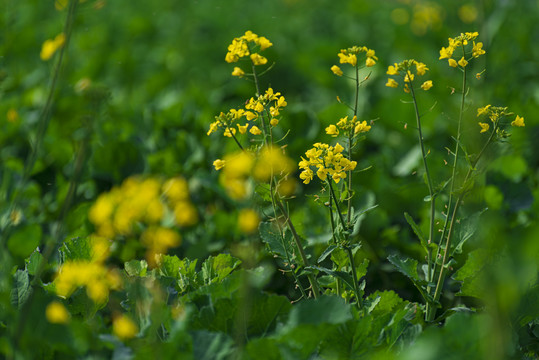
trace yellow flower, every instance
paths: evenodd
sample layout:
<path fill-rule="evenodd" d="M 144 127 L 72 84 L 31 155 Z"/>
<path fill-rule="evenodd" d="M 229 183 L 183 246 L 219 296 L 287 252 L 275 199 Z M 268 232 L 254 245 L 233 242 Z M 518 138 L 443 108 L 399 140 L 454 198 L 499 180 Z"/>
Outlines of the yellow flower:
<path fill-rule="evenodd" d="M 47 307 L 45 312 L 47 320 L 51 323 L 58 324 L 64 324 L 68 323 L 70 319 L 70 315 L 69 313 L 62 303 L 57 301 L 52 301 Z"/>
<path fill-rule="evenodd" d="M 299 175 L 300 179 L 302 179 L 304 184 L 309 184 L 310 182 L 313 178 L 313 172 L 310 168 L 306 169 Z"/>
<path fill-rule="evenodd" d="M 257 41 L 256 41 L 260 47 L 261 52 L 267 48 L 271 47 L 273 44 L 266 38 L 262 36 L 260 37 L 259 37 Z"/>
<path fill-rule="evenodd" d="M 472 56 L 475 58 L 479 57 L 481 55 L 485 54 L 485 50 L 482 49 L 483 44 L 482 42 L 478 42 L 477 45 L 474 41 L 473 44 Z"/>
<path fill-rule="evenodd" d="M 242 209 L 238 215 L 238 228 L 242 233 L 249 234 L 253 233 L 257 230 L 260 223 L 260 218 L 258 214 L 255 210 L 251 209 Z"/>
<path fill-rule="evenodd" d="M 387 87 L 397 88 L 398 87 L 398 83 L 394 80 L 395 79 L 389 78 L 386 84 Z"/>
<path fill-rule="evenodd" d="M 183 201 L 185 202 L 180 202 L 175 206 L 174 211 L 176 222 L 179 226 L 184 227 L 192 226 L 198 222 L 198 213 L 196 209 L 191 202 L 187 201 Z M 178 245 L 173 245 L 176 246 Z"/>
<path fill-rule="evenodd" d="M 416 62 L 417 75 L 419 75 L 421 76 L 425 74 L 429 69 L 430 68 L 427 68 L 426 64 L 420 62 Z"/>
<path fill-rule="evenodd" d="M 340 63 L 344 64 L 345 63 L 351 64 L 352 66 L 356 66 L 357 62 L 357 56 L 354 54 L 346 54 L 341 52 L 338 55 L 340 59 Z"/>
<path fill-rule="evenodd" d="M 440 50 L 440 55 L 439 60 L 449 58 L 447 59 L 451 58 L 452 54 L 453 54 L 454 48 L 450 46 L 446 47 L 448 48 L 444 47 Z"/>
<path fill-rule="evenodd" d="M 488 131 L 489 129 L 489 125 L 488 123 L 484 123 L 480 122 L 478 123 L 481 128 L 480 134 L 481 133 L 483 133 Z"/>
<path fill-rule="evenodd" d="M 511 125 L 513 126 L 520 127 L 525 127 L 524 118 L 517 115 L 515 120 L 511 122 Z"/>
<path fill-rule="evenodd" d="M 239 124 L 237 124 L 239 132 L 241 133 L 239 134 L 245 134 L 247 131 L 248 124 L 243 125 L 243 126 Z"/>
<path fill-rule="evenodd" d="M 399 74 L 398 69 L 398 64 L 396 63 L 393 65 L 389 66 L 387 71 L 386 74 L 391 75 L 397 75 Z"/>
<path fill-rule="evenodd" d="M 331 70 L 334 74 L 338 76 L 342 76 L 343 75 L 343 71 L 341 70 L 339 66 L 335 65 L 334 64 L 331 68 Z"/>
<path fill-rule="evenodd" d="M 355 128 L 354 131 L 355 134 L 366 132 L 368 132 L 371 128 L 371 126 L 367 125 L 367 122 L 365 121 L 358 123 Z"/>
<path fill-rule="evenodd" d="M 248 131 L 254 135 L 259 135 L 263 132 L 256 126 L 252 126 L 250 130 Z"/>
<path fill-rule="evenodd" d="M 277 126 L 279 122 L 280 121 L 276 118 L 272 118 L 270 121 L 271 126 Z"/>
<path fill-rule="evenodd" d="M 478 117 L 484 114 L 487 114 L 491 106 L 490 104 L 485 106 L 481 108 L 478 108 L 477 110 L 477 117 Z"/>
<path fill-rule="evenodd" d="M 463 56 L 458 62 L 458 64 L 462 67 L 466 67 L 468 63 L 468 60 L 467 62 Z"/>
<path fill-rule="evenodd" d="M 252 120 L 257 118 L 258 116 L 259 115 L 255 113 L 250 111 L 246 111 L 245 114 L 245 116 L 248 121 L 252 121 Z"/>
<path fill-rule="evenodd" d="M 116 336 L 122 340 L 126 340 L 135 337 L 138 331 L 136 324 L 126 315 L 121 315 L 113 319 L 113 332 Z"/>
<path fill-rule="evenodd" d="M 238 67 L 234 67 L 234 69 L 232 73 L 232 76 L 242 77 L 246 74 L 245 73 L 242 69 Z"/>
<path fill-rule="evenodd" d="M 183 201 L 189 199 L 189 189 L 187 181 L 182 177 L 176 177 L 168 180 L 164 183 L 162 187 L 162 191 L 171 202 L 175 203 L 179 201 Z"/>
<path fill-rule="evenodd" d="M 40 58 L 45 61 L 50 59 L 54 54 L 57 50 L 63 46 L 65 42 L 65 34 L 61 33 L 54 38 L 56 39 L 51 40 L 47 40 L 43 43 L 40 55 Z"/>
<path fill-rule="evenodd" d="M 225 160 L 218 159 L 213 162 L 213 166 L 214 166 L 216 170 L 220 170 L 220 169 L 224 168 L 226 163 Z"/>
<path fill-rule="evenodd" d="M 253 53 L 255 54 L 251 54 L 250 57 L 254 65 L 263 65 L 267 63 L 267 59 L 257 53 Z"/>
<path fill-rule="evenodd" d="M 448 59 L 448 62 L 449 66 L 453 67 L 457 67 L 457 61 L 453 59 Z"/>
<path fill-rule="evenodd" d="M 404 80 L 405 82 L 409 82 L 414 80 L 415 76 L 414 74 L 409 71 L 408 72 L 405 77 Z"/>
<path fill-rule="evenodd" d="M 373 58 L 369 57 L 367 57 L 366 61 L 366 65 L 367 67 L 371 67 L 375 65 L 376 63 Z"/>
<path fill-rule="evenodd" d="M 334 125 L 332 124 L 325 129 L 326 133 L 326 134 L 330 135 L 334 137 L 338 136 L 339 132 L 338 128 Z"/>
<path fill-rule="evenodd" d="M 433 85 L 432 81 L 430 80 L 426 81 L 421 85 L 421 87 L 422 89 L 426 91 L 430 89 Z"/>

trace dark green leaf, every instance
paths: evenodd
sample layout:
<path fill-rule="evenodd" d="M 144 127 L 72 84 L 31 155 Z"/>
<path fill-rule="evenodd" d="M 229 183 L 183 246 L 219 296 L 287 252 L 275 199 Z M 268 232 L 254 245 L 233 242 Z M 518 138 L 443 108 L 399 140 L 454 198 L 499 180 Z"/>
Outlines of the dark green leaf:
<path fill-rule="evenodd" d="M 420 241 L 421 245 L 425 251 L 426 252 L 428 252 L 427 243 L 425 237 L 420 228 L 409 214 L 405 212 L 404 214 L 406 219 L 408 223 L 412 228 L 412 229 Z"/>
<path fill-rule="evenodd" d="M 38 251 L 34 251 L 26 261 L 26 267 L 30 275 L 35 275 L 40 267 L 43 260 L 43 255 Z"/>
<path fill-rule="evenodd" d="M 322 296 L 317 299 L 308 299 L 301 302 L 292 308 L 286 327 L 290 329 L 300 324 L 308 324 L 315 325 L 327 323 L 328 324 L 337 324 L 346 322 L 348 320 L 352 319 L 351 305 L 345 303 L 344 299 L 334 296 Z"/>
<path fill-rule="evenodd" d="M 13 254 L 20 257 L 25 258 L 29 256 L 39 245 L 41 241 L 42 233 L 41 226 L 37 224 L 30 224 L 23 227 L 16 229 L 9 238 L 7 243 L 9 251 Z"/>
<path fill-rule="evenodd" d="M 354 282 L 352 276 L 348 273 L 341 271 L 336 271 L 321 267 L 317 266 L 310 266 L 305 268 L 307 270 L 312 269 L 316 270 L 321 271 L 336 278 L 340 279 L 349 286 L 351 290 L 355 289 L 353 283 L 354 285 Z"/>
<path fill-rule="evenodd" d="M 282 237 L 280 233 L 278 228 L 272 223 L 268 222 L 261 222 L 259 226 L 259 231 L 262 241 L 267 244 L 270 251 L 274 254 L 282 257 L 286 257 L 287 250 L 288 246 L 283 242 L 285 241 Z"/>
<path fill-rule="evenodd" d="M 317 261 L 317 263 L 320 263 L 326 259 L 337 247 L 336 245 L 331 245 L 326 248 L 326 249 L 320 256 Z"/>
<path fill-rule="evenodd" d="M 30 284 L 28 270 L 18 270 L 14 275 L 13 287 L 11 293 L 11 304 L 16 307 L 19 308 L 24 304 L 30 295 L 32 290 Z"/>
<path fill-rule="evenodd" d="M 89 237 L 77 237 L 70 239 L 66 240 L 60 249 L 61 254 L 64 262 L 68 261 L 83 260 L 92 260 L 93 251 L 91 242 Z"/>
<path fill-rule="evenodd" d="M 434 304 L 439 305 L 430 294 L 428 294 L 426 290 L 426 286 L 427 282 L 419 278 L 418 270 L 417 269 L 418 263 L 416 260 L 408 258 L 403 260 L 400 256 L 394 254 L 389 256 L 388 255 L 388 260 L 403 274 L 409 278 L 417 289 L 418 289 L 425 301 Z"/>

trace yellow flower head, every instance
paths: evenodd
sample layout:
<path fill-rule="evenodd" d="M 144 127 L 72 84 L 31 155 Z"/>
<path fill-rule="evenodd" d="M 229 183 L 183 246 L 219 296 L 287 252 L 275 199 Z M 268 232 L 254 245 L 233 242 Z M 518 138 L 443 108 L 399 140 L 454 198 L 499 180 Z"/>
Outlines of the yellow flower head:
<path fill-rule="evenodd" d="M 242 69 L 238 67 L 234 67 L 234 69 L 232 73 L 232 76 L 242 77 L 246 74 L 245 73 Z"/>
<path fill-rule="evenodd" d="M 45 312 L 47 320 L 51 323 L 58 324 L 64 324 L 68 323 L 70 319 L 70 315 L 68 311 L 62 303 L 58 301 L 52 301 L 47 307 Z"/>
<path fill-rule="evenodd" d="M 242 209 L 238 215 L 238 228 L 242 233 L 249 234 L 253 233 L 257 230 L 260 223 L 260 218 L 258 214 L 255 210 L 251 209 Z"/>
<path fill-rule="evenodd" d="M 481 128 L 480 134 L 481 133 L 483 133 L 488 131 L 490 126 L 489 125 L 488 123 L 484 123 L 480 122 L 478 123 Z"/>
<path fill-rule="evenodd" d="M 389 78 L 386 84 L 384 84 L 388 87 L 397 88 L 399 84 L 392 78 Z"/>
<path fill-rule="evenodd" d="M 61 33 L 54 38 L 56 39 L 51 40 L 47 40 L 43 43 L 40 55 L 40 58 L 45 61 L 50 59 L 58 49 L 59 49 L 64 45 L 65 41 L 65 34 Z"/>
<path fill-rule="evenodd" d="M 113 318 L 113 332 L 119 339 L 123 340 L 127 340 L 135 337 L 138 331 L 138 328 L 131 318 L 125 315 L 121 315 Z"/>
<path fill-rule="evenodd" d="M 213 162 L 213 166 L 214 166 L 216 170 L 219 170 L 225 167 L 226 162 L 225 160 L 217 159 Z"/>
<path fill-rule="evenodd" d="M 513 126 L 520 127 L 525 127 L 524 118 L 517 115 L 514 121 L 511 122 L 511 125 Z"/>
<path fill-rule="evenodd" d="M 343 75 L 343 71 L 341 70 L 339 66 L 335 65 L 334 64 L 331 68 L 331 70 L 334 74 L 338 76 L 342 76 Z"/>
<path fill-rule="evenodd" d="M 432 89 L 433 84 L 432 80 L 428 80 L 424 82 L 421 86 L 422 89 L 426 91 L 430 89 L 431 87 Z"/>

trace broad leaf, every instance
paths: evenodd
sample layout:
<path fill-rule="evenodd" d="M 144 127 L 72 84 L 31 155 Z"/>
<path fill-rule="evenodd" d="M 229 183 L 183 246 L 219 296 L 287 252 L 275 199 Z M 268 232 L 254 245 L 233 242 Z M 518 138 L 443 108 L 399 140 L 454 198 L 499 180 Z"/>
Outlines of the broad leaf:
<path fill-rule="evenodd" d="M 259 231 L 262 241 L 267 244 L 269 249 L 272 253 L 281 257 L 286 257 L 286 253 L 289 252 L 289 245 L 285 241 L 281 235 L 278 228 L 272 223 L 268 222 L 261 222 L 259 226 Z"/>
<path fill-rule="evenodd" d="M 148 264 L 145 260 L 130 260 L 132 261 L 125 262 L 124 266 L 126 273 L 130 276 L 136 276 L 143 277 L 145 276 L 147 272 L 147 268 Z"/>
<path fill-rule="evenodd" d="M 17 270 L 14 276 L 13 287 L 11 293 L 11 304 L 16 307 L 20 308 L 26 301 L 30 295 L 32 290 L 30 284 L 28 270 Z"/>
<path fill-rule="evenodd" d="M 421 229 L 420 228 L 409 214 L 405 212 L 404 215 L 408 223 L 412 228 L 412 229 L 420 241 L 421 245 L 425 251 L 426 252 L 428 252 L 428 245 L 424 235 Z"/>
<path fill-rule="evenodd" d="M 31 224 L 25 226 L 21 228 L 16 229 L 9 238 L 7 242 L 8 249 L 11 253 L 20 257 L 25 258 L 29 256 L 39 245 L 41 241 L 42 233 L 41 226 L 37 224 Z"/>
<path fill-rule="evenodd" d="M 439 303 L 435 301 L 431 295 L 427 293 L 426 288 L 427 282 L 419 278 L 418 270 L 417 269 L 418 263 L 416 260 L 408 258 L 403 260 L 400 256 L 394 254 L 389 256 L 388 255 L 388 260 L 403 274 L 408 277 L 419 291 L 426 302 L 439 306 Z"/>
<path fill-rule="evenodd" d="M 89 237 L 79 237 L 66 240 L 60 249 L 61 254 L 63 262 L 69 261 L 82 260 L 92 260 L 92 256 L 93 252 L 92 245 Z"/>

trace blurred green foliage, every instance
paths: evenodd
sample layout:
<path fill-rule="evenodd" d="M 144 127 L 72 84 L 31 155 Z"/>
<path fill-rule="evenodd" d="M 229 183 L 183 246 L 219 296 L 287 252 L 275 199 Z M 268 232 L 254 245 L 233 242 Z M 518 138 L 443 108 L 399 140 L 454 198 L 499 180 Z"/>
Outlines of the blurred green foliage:
<path fill-rule="evenodd" d="M 26 357 L 65 355 L 129 358 L 134 352 L 143 359 L 159 341 L 139 342 L 129 348 L 106 332 L 108 320 L 89 316 L 74 321 L 69 328 L 46 322 L 43 308 L 54 296 L 30 282 L 41 259 L 35 249 L 51 241 L 89 235 L 93 230 L 86 213 L 96 197 L 134 174 L 152 174 L 166 178 L 181 175 L 189 179 L 192 197 L 202 215 L 200 223 L 183 234 L 183 244 L 171 255 L 200 261 L 220 252 L 239 252 L 236 204 L 225 196 L 211 163 L 233 149 L 233 142 L 205 135 L 214 116 L 244 103 L 253 93 L 253 84 L 229 76 L 233 68 L 223 60 L 230 40 L 249 29 L 273 41 L 266 55 L 275 65 L 261 83 L 283 93 L 288 102 L 281 126 L 291 130 L 286 139 L 288 155 L 297 160 L 315 141 L 331 141 L 323 129 L 350 111 L 335 99 L 350 100 L 353 86 L 330 72 L 340 49 L 360 44 L 376 50 L 380 62 L 362 75 L 371 75 L 361 91 L 359 116 L 375 124 L 355 156 L 361 173 L 355 177 L 355 209 L 379 206 L 364 216 L 356 240 L 364 244 L 356 256 L 369 259 L 365 293 L 373 302 L 378 293 L 388 304 L 361 318 L 339 299 L 329 297 L 291 307 L 286 297 L 298 298 L 298 291 L 290 288 L 290 276 L 274 271 L 275 264 L 267 254 L 259 256 L 271 278 L 259 280 L 252 299 L 241 294 L 241 278 L 256 270 L 242 270 L 220 276 L 231 296 L 212 289 L 193 288 L 186 319 L 166 324 L 159 334 L 167 333 L 177 346 L 168 343 L 158 349 L 163 357 L 174 357 L 180 348 L 187 358 L 232 357 L 237 334 L 229 329 L 237 314 L 228 312 L 232 303 L 237 307 L 247 300 L 260 305 L 242 304 L 256 315 L 245 346 L 246 358 L 260 359 L 278 352 L 277 358 L 307 358 L 314 355 L 331 358 L 459 359 L 464 358 L 532 358 L 539 353 L 539 293 L 537 279 L 539 260 L 539 171 L 539 122 L 536 116 L 539 103 L 539 1 L 455 0 L 326 1 L 322 0 L 230 1 L 207 0 L 201 1 L 162 0 L 157 2 L 88 0 L 79 5 L 54 98 L 50 123 L 28 181 L 23 183 L 24 166 L 35 142 L 41 111 L 46 102 L 55 60 L 40 60 L 41 44 L 63 31 L 66 11 L 55 10 L 54 2 L 3 0 L 0 4 L 0 164 L 0 354 L 8 355 L 19 307 L 33 290 L 33 306 L 26 315 L 36 327 L 22 331 L 21 343 Z M 460 74 L 438 58 L 438 50 L 452 37 L 464 31 L 478 31 L 487 53 L 473 68 L 473 73 L 485 71 L 479 79 L 471 78 L 465 113 L 464 144 L 475 152 L 479 137 L 475 109 L 486 104 L 505 106 L 526 119 L 526 128 L 516 129 L 507 143 L 499 144 L 488 153 L 489 165 L 476 179 L 476 189 L 466 202 L 462 220 L 484 209 L 475 232 L 456 259 L 459 269 L 444 291 L 443 305 L 455 307 L 442 327 L 430 326 L 419 336 L 421 325 L 411 321 L 412 303 L 421 299 L 413 284 L 385 260 L 396 252 L 416 259 L 421 254 L 421 246 L 403 214 L 408 211 L 427 234 L 428 213 L 413 114 L 404 94 L 385 87 L 387 66 L 410 57 L 428 64 L 435 86 L 419 100 L 424 111 L 424 133 L 435 180 L 442 184 L 449 176 L 447 146 L 452 148 L 458 114 Z M 301 185 L 291 206 L 293 220 L 316 258 L 329 237 L 325 210 L 315 200 L 317 185 Z M 79 184 L 68 212 L 62 210 L 75 173 Z M 147 277 L 141 263 L 128 263 L 129 276 Z M 159 268 L 159 281 L 172 282 L 176 275 Z M 53 280 L 53 265 L 44 268 L 43 283 Z M 77 155 L 84 150 L 82 171 L 76 172 Z M 145 320 L 154 322 L 167 316 L 156 311 Z M 384 318 L 374 326 L 368 323 L 373 317 Z M 118 255 L 110 261 L 120 263 L 126 255 Z M 18 198 L 16 210 L 9 207 L 14 197 Z M 130 291 L 145 291 L 136 283 Z M 121 299 L 110 300 L 120 309 Z M 312 316 L 325 311 L 328 318 Z M 52 263 L 61 261 L 56 251 Z M 395 292 L 402 297 L 392 303 Z M 274 319 L 264 312 L 271 308 Z"/>

